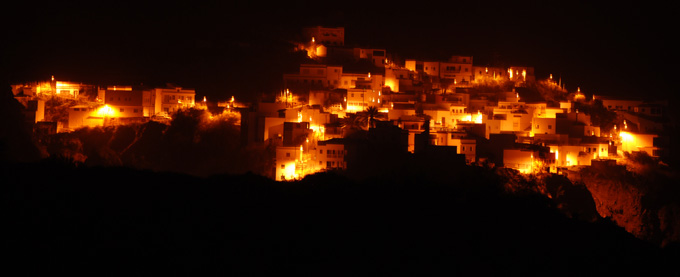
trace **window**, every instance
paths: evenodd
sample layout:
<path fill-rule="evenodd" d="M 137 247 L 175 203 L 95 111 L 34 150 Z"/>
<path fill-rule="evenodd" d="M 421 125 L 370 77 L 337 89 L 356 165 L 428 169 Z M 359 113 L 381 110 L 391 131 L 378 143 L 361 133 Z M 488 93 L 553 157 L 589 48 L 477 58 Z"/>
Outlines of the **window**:
<path fill-rule="evenodd" d="M 548 128 L 549 130 L 552 129 L 552 125 L 548 125 Z"/>
<path fill-rule="evenodd" d="M 536 129 L 540 129 L 538 124 L 537 126 L 536 124 Z"/>
<path fill-rule="evenodd" d="M 318 153 L 323 154 L 323 149 L 320 149 L 320 152 Z"/>
<path fill-rule="evenodd" d="M 120 111 L 121 113 L 124 112 L 124 108 L 120 108 Z"/>
<path fill-rule="evenodd" d="M 326 167 L 330 168 L 331 166 L 331 162 L 329 161 L 327 161 Z"/>
<path fill-rule="evenodd" d="M 134 113 L 138 113 L 138 109 L 134 109 Z"/>
<path fill-rule="evenodd" d="M 290 152 L 287 152 L 286 155 L 286 157 L 290 157 Z"/>
<path fill-rule="evenodd" d="M 319 162 L 320 167 L 323 163 L 322 161 L 319 161 Z"/>
<path fill-rule="evenodd" d="M 285 164 L 281 164 L 281 169 L 285 169 Z"/>

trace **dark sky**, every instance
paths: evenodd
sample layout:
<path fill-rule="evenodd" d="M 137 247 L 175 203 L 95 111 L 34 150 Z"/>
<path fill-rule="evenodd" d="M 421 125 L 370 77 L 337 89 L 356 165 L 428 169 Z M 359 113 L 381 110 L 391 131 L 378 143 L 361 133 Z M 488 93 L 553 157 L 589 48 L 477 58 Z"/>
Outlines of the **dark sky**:
<path fill-rule="evenodd" d="M 671 69 L 677 61 L 673 39 L 677 32 L 670 7 L 660 3 L 620 1 L 615 5 L 584 3 L 559 4 L 527 1 L 430 3 L 419 1 L 387 5 L 379 1 L 351 2 L 302 2 L 271 4 L 262 1 L 253 3 L 203 2 L 190 1 L 137 3 L 113 1 L 105 3 L 79 2 L 57 3 L 25 3 L 6 11 L 3 19 L 7 30 L 2 61 L 9 83 L 47 79 L 52 74 L 58 79 L 97 84 L 163 84 L 168 82 L 197 89 L 197 94 L 226 99 L 232 95 L 251 96 L 277 89 L 283 73 L 296 69 L 295 56 L 290 54 L 287 42 L 296 35 L 303 26 L 344 26 L 346 44 L 350 46 L 385 48 L 391 54 L 404 58 L 442 59 L 455 54 L 473 55 L 477 65 L 496 64 L 535 66 L 537 78 L 545 78 L 551 73 L 563 79 L 569 90 L 575 90 L 578 85 L 585 93 L 665 95 L 671 89 L 674 73 Z"/>

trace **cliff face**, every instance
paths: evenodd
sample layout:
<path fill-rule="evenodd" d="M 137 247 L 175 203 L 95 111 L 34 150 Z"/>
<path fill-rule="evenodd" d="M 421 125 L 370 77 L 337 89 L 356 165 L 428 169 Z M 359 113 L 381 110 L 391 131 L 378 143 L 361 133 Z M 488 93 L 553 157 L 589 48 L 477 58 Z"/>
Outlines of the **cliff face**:
<path fill-rule="evenodd" d="M 672 175 L 666 174 L 657 170 L 638 170 L 634 167 L 626 167 L 620 166 L 601 169 L 585 168 L 578 173 L 570 174 L 569 178 L 575 183 L 583 183 L 591 193 L 598 213 L 601 217 L 609 218 L 618 225 L 637 237 L 663 246 L 680 242 L 680 201 L 677 178 Z"/>
<path fill-rule="evenodd" d="M 521 174 L 513 170 L 503 170 L 497 172 L 501 178 L 506 192 L 520 194 L 524 192 L 537 193 L 550 198 L 555 207 L 568 217 L 590 222 L 594 222 L 601 218 L 595 206 L 593 197 L 586 187 L 582 184 L 578 183 L 573 183 L 568 179 L 562 175 L 550 174 L 528 175 Z"/>

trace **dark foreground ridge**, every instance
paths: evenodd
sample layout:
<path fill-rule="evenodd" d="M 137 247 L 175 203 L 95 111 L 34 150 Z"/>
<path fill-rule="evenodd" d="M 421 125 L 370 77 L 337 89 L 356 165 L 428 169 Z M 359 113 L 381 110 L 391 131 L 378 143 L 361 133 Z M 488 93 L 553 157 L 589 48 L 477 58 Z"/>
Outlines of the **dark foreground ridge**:
<path fill-rule="evenodd" d="M 278 182 L 256 175 L 217 176 L 209 178 L 117 168 L 79 168 L 59 163 L 43 162 L 39 164 L 6 165 L 2 167 L 2 193 L 6 217 L 3 249 L 11 268 L 27 275 L 54 274 L 58 272 L 93 275 L 185 275 L 202 276 L 209 273 L 232 274 L 239 276 L 294 274 L 298 276 L 359 275 L 399 275 L 422 276 L 437 274 L 505 275 L 509 274 L 562 275 L 637 273 L 659 275 L 666 270 L 678 271 L 674 266 L 679 256 L 676 246 L 661 248 L 637 239 L 605 219 L 590 223 L 565 217 L 543 196 L 529 194 L 521 195 L 504 193 L 497 178 L 480 168 L 470 168 L 456 172 L 456 179 L 433 178 L 422 175 L 383 177 L 354 181 L 338 173 L 315 174 L 297 182 Z"/>

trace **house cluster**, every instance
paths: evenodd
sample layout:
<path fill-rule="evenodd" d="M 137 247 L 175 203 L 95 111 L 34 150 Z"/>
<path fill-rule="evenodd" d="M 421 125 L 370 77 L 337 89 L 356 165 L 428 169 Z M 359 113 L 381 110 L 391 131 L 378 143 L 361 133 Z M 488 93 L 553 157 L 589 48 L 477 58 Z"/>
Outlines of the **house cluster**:
<path fill-rule="evenodd" d="M 27 120 L 38 129 L 43 128 L 51 129 L 50 133 L 71 131 L 83 127 L 107 126 L 147 121 L 151 119 L 166 119 L 173 113 L 181 109 L 200 107 L 205 107 L 199 100 L 197 104 L 195 90 L 170 85 L 162 88 L 154 88 L 130 86 L 115 86 L 101 87 L 78 83 L 58 81 L 53 78 L 49 81 L 27 83 L 12 86 L 15 99 L 24 105 Z M 56 120 L 52 118 L 46 118 L 46 102 L 54 100 L 48 108 L 54 110 L 62 109 L 63 116 Z"/>
<path fill-rule="evenodd" d="M 625 99 L 612 99 L 598 96 L 588 101 L 580 89 L 560 101 L 548 101 L 531 96 L 529 88 L 537 82 L 533 67 L 521 66 L 497 67 L 474 64 L 472 56 L 455 55 L 443 60 L 425 60 L 407 59 L 396 62 L 385 49 L 351 47 L 345 46 L 344 28 L 313 27 L 304 29 L 302 39 L 294 45 L 298 51 L 306 51 L 309 61 L 299 65 L 299 71 L 283 74 L 282 89 L 271 100 L 239 106 L 233 100 L 217 104 L 240 112 L 241 140 L 243 144 L 270 144 L 276 148 L 275 164 L 270 177 L 279 180 L 293 180 L 320 171 L 351 168 L 361 158 L 361 151 L 380 149 L 381 153 L 403 153 L 420 157 L 471 164 L 484 164 L 512 168 L 524 173 L 555 172 L 574 166 L 589 166 L 595 161 L 618 160 L 624 152 L 643 151 L 654 157 L 664 157 L 670 143 L 662 133 L 668 123 L 665 113 L 668 103 Z M 15 96 L 25 107 L 26 118 L 33 124 L 36 132 L 55 133 L 90 126 L 103 126 L 167 118 L 180 109 L 191 108 L 207 108 L 206 100 L 197 100 L 195 90 L 170 85 L 162 88 L 148 88 L 129 86 L 102 87 L 57 81 L 46 81 L 12 86 Z M 600 101 L 605 108 L 617 114 L 610 127 L 586 111 L 578 111 L 579 104 Z M 64 109 L 67 116 L 58 121 L 46 118 L 46 102 L 55 99 L 68 100 L 70 104 Z M 566 92 L 561 80 L 556 81 L 551 77 L 540 81 L 554 89 Z M 367 133 L 361 141 L 352 134 Z"/>
<path fill-rule="evenodd" d="M 656 132 L 663 127 L 659 121 L 666 106 L 663 102 L 651 103 L 642 101 L 598 98 L 609 109 L 617 112 L 619 120 L 612 128 L 604 129 L 587 114 L 578 110 L 575 104 L 586 101 L 580 89 L 566 100 L 559 102 L 530 99 L 524 101 L 523 88 L 536 81 L 533 67 L 515 66 L 505 68 L 475 65 L 472 56 L 451 56 L 448 60 L 434 61 L 407 59 L 400 65 L 391 59 L 385 49 L 345 47 L 343 28 L 312 27 L 304 29 L 302 42 L 297 43 L 297 50 L 305 51 L 312 62 L 300 64 L 298 72 L 283 74 L 283 89 L 273 101 L 259 102 L 241 111 L 242 140 L 246 143 L 273 143 L 276 147 L 275 169 L 271 173 L 276 180 L 298 179 L 315 172 L 348 167 L 349 157 L 353 148 L 347 135 L 356 122 L 375 139 L 389 133 L 397 141 L 395 151 L 406 151 L 417 155 L 425 153 L 448 153 L 469 164 L 487 163 L 514 169 L 524 173 L 555 172 L 574 166 L 589 166 L 595 160 L 618 159 L 624 151 L 643 151 L 655 157 L 660 156 L 663 149 Z M 475 88 L 481 85 L 509 83 L 513 86 L 506 91 L 487 92 Z M 565 88 L 551 76 L 544 81 L 559 90 Z"/>

